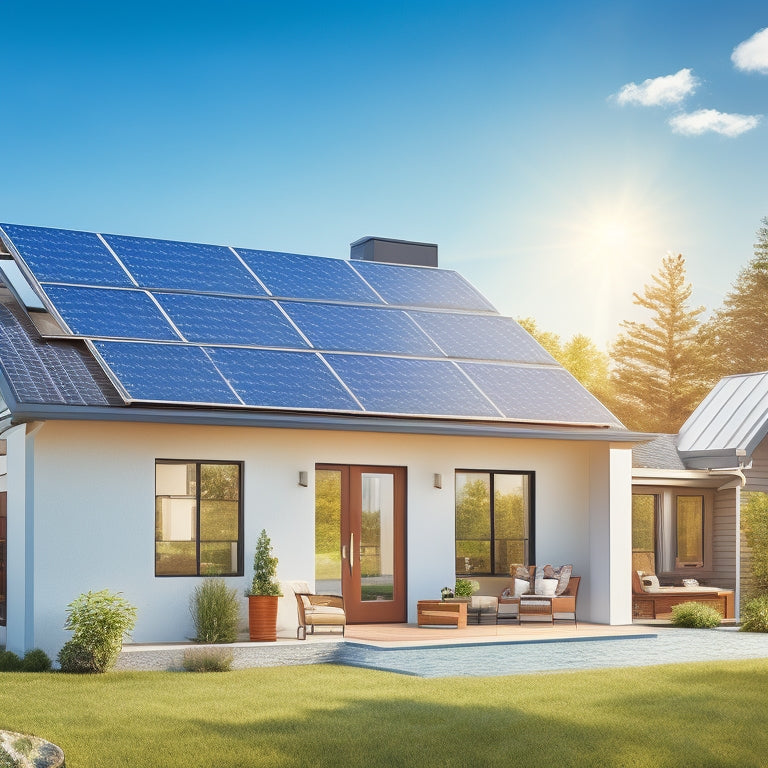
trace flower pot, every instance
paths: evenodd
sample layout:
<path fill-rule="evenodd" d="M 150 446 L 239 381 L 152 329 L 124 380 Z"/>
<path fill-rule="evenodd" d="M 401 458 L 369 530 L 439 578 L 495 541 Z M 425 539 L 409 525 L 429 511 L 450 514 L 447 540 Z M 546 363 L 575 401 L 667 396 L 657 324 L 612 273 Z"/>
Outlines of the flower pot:
<path fill-rule="evenodd" d="M 277 622 L 278 596 L 248 596 L 249 604 L 249 637 L 250 641 L 273 642 L 278 638 L 276 628 Z"/>

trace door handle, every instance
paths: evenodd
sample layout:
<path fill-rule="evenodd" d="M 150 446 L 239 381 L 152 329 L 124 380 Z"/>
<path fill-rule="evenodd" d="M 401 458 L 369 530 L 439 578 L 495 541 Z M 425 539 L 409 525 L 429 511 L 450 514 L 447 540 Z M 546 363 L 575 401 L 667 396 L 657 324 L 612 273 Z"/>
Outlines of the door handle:
<path fill-rule="evenodd" d="M 352 574 L 352 570 L 354 565 L 354 533 L 350 533 L 350 555 L 349 559 L 350 569 L 350 574 Z"/>
<path fill-rule="evenodd" d="M 341 552 L 342 560 L 347 558 L 347 549 L 346 545 L 342 545 L 342 554 Z"/>

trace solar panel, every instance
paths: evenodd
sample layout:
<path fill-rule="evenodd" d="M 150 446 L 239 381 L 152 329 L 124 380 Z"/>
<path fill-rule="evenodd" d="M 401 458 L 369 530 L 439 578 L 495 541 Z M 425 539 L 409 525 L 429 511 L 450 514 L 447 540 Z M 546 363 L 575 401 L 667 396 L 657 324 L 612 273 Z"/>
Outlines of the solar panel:
<path fill-rule="evenodd" d="M 93 347 L 124 390 L 129 399 L 139 401 L 223 405 L 238 405 L 240 402 L 201 348 L 192 346 L 134 342 L 94 341 Z"/>
<path fill-rule="evenodd" d="M 359 407 L 318 356 L 314 353 L 310 353 L 234 348 L 209 348 L 208 352 L 218 368 L 247 405 L 289 409 L 359 411 Z"/>
<path fill-rule="evenodd" d="M 1 224 L 2 228 L 11 240 L 16 250 L 39 282 L 57 282 L 101 286 L 132 287 L 133 283 L 95 233 L 5 224 Z"/>
<path fill-rule="evenodd" d="M 103 235 L 105 239 L 142 288 L 188 290 L 197 293 L 226 293 L 250 296 L 267 295 L 263 289 L 228 247 L 113 235 Z"/>
<path fill-rule="evenodd" d="M 266 251 L 261 251 L 237 248 L 237 252 L 265 285 L 273 295 L 278 297 L 345 301 L 382 304 L 381 300 L 350 267 L 348 262 L 342 260 Z"/>
<path fill-rule="evenodd" d="M 366 356 L 360 355 L 326 354 L 325 358 L 362 404 L 367 412 L 390 414 L 470 417 L 500 417 L 499 413 L 450 361 Z"/>
<path fill-rule="evenodd" d="M 89 337 L 102 337 L 178 341 L 179 337 L 174 331 L 155 304 L 145 292 L 137 290 L 50 285 L 45 285 L 44 290 L 73 334 Z"/>
<path fill-rule="evenodd" d="M 383 298 L 387 303 L 400 306 L 446 308 L 469 310 L 495 311 L 494 307 L 472 286 L 457 273 L 452 271 L 439 269 L 386 264 L 356 260 L 350 263 Z"/>
<path fill-rule="evenodd" d="M 174 293 L 155 293 L 154 295 L 177 327 L 187 340 L 200 343 L 231 344 L 299 348 L 308 348 L 307 344 L 272 301 L 253 299 Z"/>
<path fill-rule="evenodd" d="M 4 224 L 1 234 L 34 277 L 33 291 L 44 290 L 46 303 L 74 335 L 87 338 L 90 348 L 126 400 L 150 403 L 231 406 L 409 416 L 500 419 L 572 423 L 617 424 L 616 419 L 514 321 L 498 315 L 490 303 L 456 272 L 433 268 L 331 259 L 200 244 L 106 235 L 107 248 L 96 234 Z"/>
<path fill-rule="evenodd" d="M 488 396 L 507 418 L 514 419 L 584 423 L 617 424 L 616 418 L 566 371 L 558 367 L 545 368 L 483 363 L 460 363 L 459 365 Z"/>
<path fill-rule="evenodd" d="M 391 353 L 424 356 L 442 356 L 439 350 L 403 311 L 393 309 L 297 302 L 283 302 L 282 306 L 316 348 L 324 350 Z"/>
<path fill-rule="evenodd" d="M 430 312 L 409 310 L 408 313 L 419 326 L 437 343 L 447 356 L 457 358 L 538 363 L 555 363 L 554 359 L 516 322 L 510 318 L 494 315 L 476 315 L 445 312 Z"/>

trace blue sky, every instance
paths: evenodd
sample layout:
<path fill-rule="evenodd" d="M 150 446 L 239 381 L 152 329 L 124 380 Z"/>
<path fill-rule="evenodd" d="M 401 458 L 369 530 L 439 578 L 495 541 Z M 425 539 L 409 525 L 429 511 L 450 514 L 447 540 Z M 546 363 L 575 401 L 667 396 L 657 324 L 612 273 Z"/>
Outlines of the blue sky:
<path fill-rule="evenodd" d="M 509 316 L 533 316 L 542 327 L 565 336 L 584 332 L 602 345 L 617 334 L 619 320 L 641 317 L 630 302 L 669 251 L 685 255 L 696 302 L 715 308 L 751 254 L 755 231 L 768 211 L 768 35 L 766 2 L 477 2 L 218 2 L 46 3 L 2 1 L 0 7 L 3 28 L 0 215 L 2 221 L 346 257 L 351 242 L 366 234 L 439 243 L 441 266 L 458 269 Z"/>

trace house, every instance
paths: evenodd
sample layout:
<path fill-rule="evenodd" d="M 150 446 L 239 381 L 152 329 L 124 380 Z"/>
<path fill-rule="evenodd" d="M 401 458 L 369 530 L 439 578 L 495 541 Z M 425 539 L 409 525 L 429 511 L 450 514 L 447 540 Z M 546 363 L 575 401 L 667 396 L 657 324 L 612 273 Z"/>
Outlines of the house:
<path fill-rule="evenodd" d="M 340 259 L 7 224 L 0 227 L 0 260 L 5 286 L 0 292 L 0 439 L 6 452 L 7 597 L 3 612 L 7 647 L 18 652 L 38 645 L 54 655 L 65 641 L 65 606 L 81 592 L 106 588 L 123 593 L 138 609 L 135 642 L 181 641 L 193 633 L 188 601 L 200 579 L 213 572 L 241 591 L 249 584 L 253 551 L 261 528 L 270 534 L 281 580 L 301 580 L 344 593 L 349 622 L 415 622 L 417 599 L 435 597 L 459 575 L 476 577 L 490 595 L 506 586 L 511 563 L 572 563 L 581 580 L 579 619 L 610 624 L 630 623 L 631 450 L 639 435 L 629 432 L 514 321 L 503 316 L 458 273 L 437 268 L 437 246 L 370 237 L 352 244 L 352 259 Z M 295 603 L 281 600 L 279 631 L 290 636 L 296 629 Z"/>
<path fill-rule="evenodd" d="M 693 578 L 702 584 L 734 589 L 737 616 L 743 584 L 749 573 L 749 553 L 743 543 L 740 520 L 742 507 L 751 493 L 768 491 L 768 372 L 728 376 L 722 379 L 688 418 L 677 435 L 661 435 L 649 442 L 635 446 L 633 461 L 633 569 L 656 574 L 662 584 L 680 584 L 683 578 Z"/>

